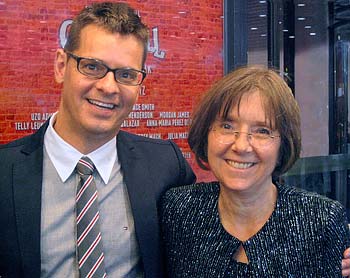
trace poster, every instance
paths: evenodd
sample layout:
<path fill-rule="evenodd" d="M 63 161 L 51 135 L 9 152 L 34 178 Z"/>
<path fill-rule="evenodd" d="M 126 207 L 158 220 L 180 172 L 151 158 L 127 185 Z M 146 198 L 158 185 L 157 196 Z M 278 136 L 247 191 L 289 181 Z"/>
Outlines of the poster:
<path fill-rule="evenodd" d="M 210 173 L 200 170 L 197 165 L 187 143 L 188 129 L 191 122 L 192 111 L 201 94 L 223 75 L 223 2 L 219 0 L 204 1 L 200 0 L 184 1 L 160 0 L 155 1 L 147 0 L 142 1 L 130 0 L 128 3 L 135 8 L 150 30 L 150 39 L 146 64 L 147 77 L 144 83 L 137 102 L 129 116 L 124 122 L 122 128 L 127 131 L 151 138 L 170 139 L 177 143 L 196 173 L 199 181 L 211 179 Z M 55 83 L 53 72 L 53 62 L 56 49 L 64 45 L 67 29 L 73 17 L 83 6 L 88 5 L 92 1 L 73 1 L 65 2 L 8 0 L 0 3 L 0 145 L 34 132 L 57 110 L 61 87 Z"/>

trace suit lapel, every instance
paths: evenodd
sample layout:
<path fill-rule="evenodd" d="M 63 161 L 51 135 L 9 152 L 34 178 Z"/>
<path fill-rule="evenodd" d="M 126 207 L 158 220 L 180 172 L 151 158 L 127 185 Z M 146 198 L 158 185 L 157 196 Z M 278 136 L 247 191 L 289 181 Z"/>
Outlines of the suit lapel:
<path fill-rule="evenodd" d="M 143 262 L 146 277 L 158 277 L 160 270 L 160 239 L 159 234 L 157 210 L 155 196 L 155 192 L 151 189 L 154 188 L 153 180 L 149 171 L 147 158 L 139 156 L 137 149 L 139 147 L 128 139 L 128 134 L 120 131 L 118 135 L 117 141 L 118 157 L 121 164 L 125 184 L 126 184 L 130 200 L 135 226 L 136 234 Z"/>
<path fill-rule="evenodd" d="M 13 165 L 13 189 L 15 209 L 15 216 L 18 229 L 18 238 L 21 254 L 23 261 L 23 273 L 25 273 L 25 277 L 40 277 L 41 262 L 40 253 L 40 236 L 41 214 L 41 199 L 42 177 L 43 153 L 43 136 L 47 125 L 45 125 L 39 132 L 32 136 L 31 142 L 22 149 L 23 156 L 23 160 Z"/>
<path fill-rule="evenodd" d="M 13 165 L 13 183 L 16 222 L 18 226 L 18 238 L 21 254 L 23 261 L 23 272 L 29 274 L 25 277 L 40 277 L 41 261 L 40 245 L 41 215 L 41 202 L 43 155 L 43 139 L 47 124 L 45 124 L 37 133 L 33 135 L 31 141 L 22 151 L 24 155 L 23 160 Z M 153 189 L 154 185 L 152 177 L 149 171 L 147 158 L 139 156 L 137 149 L 137 144 L 134 144 L 127 133 L 120 131 L 117 140 L 118 157 L 120 161 L 129 196 L 135 224 L 136 234 L 144 267 L 145 277 L 161 277 L 161 264 L 160 241 L 157 211 L 155 196 Z"/>
<path fill-rule="evenodd" d="M 15 210 L 16 220 L 18 228 L 18 236 L 21 253 L 23 259 L 24 273 L 27 273 L 31 267 L 37 275 L 34 276 L 40 276 L 40 241 L 41 195 L 42 173 L 42 169 L 39 165 L 38 160 L 32 156 L 25 162 L 14 165 L 13 173 L 14 177 L 14 190 Z"/>

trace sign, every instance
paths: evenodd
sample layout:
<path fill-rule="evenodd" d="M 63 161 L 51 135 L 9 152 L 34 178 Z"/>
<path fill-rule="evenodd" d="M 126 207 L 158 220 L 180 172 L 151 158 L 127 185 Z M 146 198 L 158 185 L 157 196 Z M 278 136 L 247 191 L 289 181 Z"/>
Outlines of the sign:
<path fill-rule="evenodd" d="M 170 0 L 160 1 L 143 1 L 129 0 L 128 3 L 136 9 L 143 20 L 150 27 L 150 37 L 146 67 L 148 75 L 141 89 L 138 100 L 129 116 L 123 123 L 122 129 L 151 138 L 170 139 L 177 143 L 195 171 L 200 181 L 211 178 L 210 174 L 198 169 L 187 143 L 188 131 L 193 109 L 200 96 L 218 79 L 223 75 L 223 36 L 222 32 L 223 20 L 223 2 L 219 0 L 206 1 L 196 0 L 184 3 Z M 34 132 L 57 110 L 61 87 L 54 82 L 53 63 L 56 49 L 64 45 L 71 20 L 80 9 L 87 4 L 86 1 L 74 1 L 74 3 L 46 2 L 33 0 L 29 2 L 10 0 L 0 4 L 2 12 L 0 24 L 0 143 L 5 143 Z"/>

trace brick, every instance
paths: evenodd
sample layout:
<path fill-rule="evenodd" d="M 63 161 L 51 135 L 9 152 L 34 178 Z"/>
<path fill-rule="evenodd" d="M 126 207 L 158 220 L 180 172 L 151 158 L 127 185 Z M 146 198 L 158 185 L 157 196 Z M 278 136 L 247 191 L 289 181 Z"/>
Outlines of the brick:
<path fill-rule="evenodd" d="M 151 47 L 154 37 L 153 28 L 158 28 L 159 50 L 165 52 L 164 60 L 149 52 L 147 66 L 152 70 L 145 82 L 145 96 L 139 96 L 139 102 L 156 105 L 154 114 L 158 115 L 160 111 L 187 111 L 191 112 L 201 94 L 209 88 L 213 82 L 221 77 L 223 73 L 222 48 L 222 9 L 222 0 L 185 0 L 179 1 L 167 0 L 159 1 L 132 0 L 125 1 L 140 11 L 140 15 L 150 28 L 151 40 Z M 72 18 L 87 2 L 79 0 L 67 3 L 56 0 L 49 2 L 33 0 L 29 1 L 5 1 L 0 7 L 1 12 L 0 27 L 0 144 L 8 142 L 33 132 L 25 130 L 15 130 L 15 123 L 31 121 L 31 113 L 53 113 L 58 107 L 61 86 L 55 83 L 53 75 L 53 61 L 55 51 L 59 44 L 58 29 L 60 25 L 64 20 Z M 147 127 L 145 121 L 140 120 L 140 127 L 124 129 L 136 133 L 161 133 L 163 138 L 167 138 L 168 133 L 187 132 L 188 126 L 152 127 Z M 211 173 L 198 169 L 192 153 L 189 161 L 197 174 L 199 180 L 208 180 L 212 179 Z M 176 139 L 175 141 L 181 148 L 184 153 L 190 153 L 186 139 Z"/>

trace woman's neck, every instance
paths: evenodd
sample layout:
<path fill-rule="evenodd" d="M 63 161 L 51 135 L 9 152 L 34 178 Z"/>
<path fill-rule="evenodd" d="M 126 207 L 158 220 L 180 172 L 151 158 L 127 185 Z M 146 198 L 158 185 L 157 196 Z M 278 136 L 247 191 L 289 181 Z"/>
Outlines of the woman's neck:
<path fill-rule="evenodd" d="M 274 210 L 277 198 L 277 190 L 274 184 L 271 181 L 271 184 L 262 190 L 252 193 L 235 192 L 222 186 L 220 187 L 219 201 L 218 205 L 221 222 L 226 231 L 240 240 L 245 241 L 257 233 L 262 228 L 269 218 Z"/>

